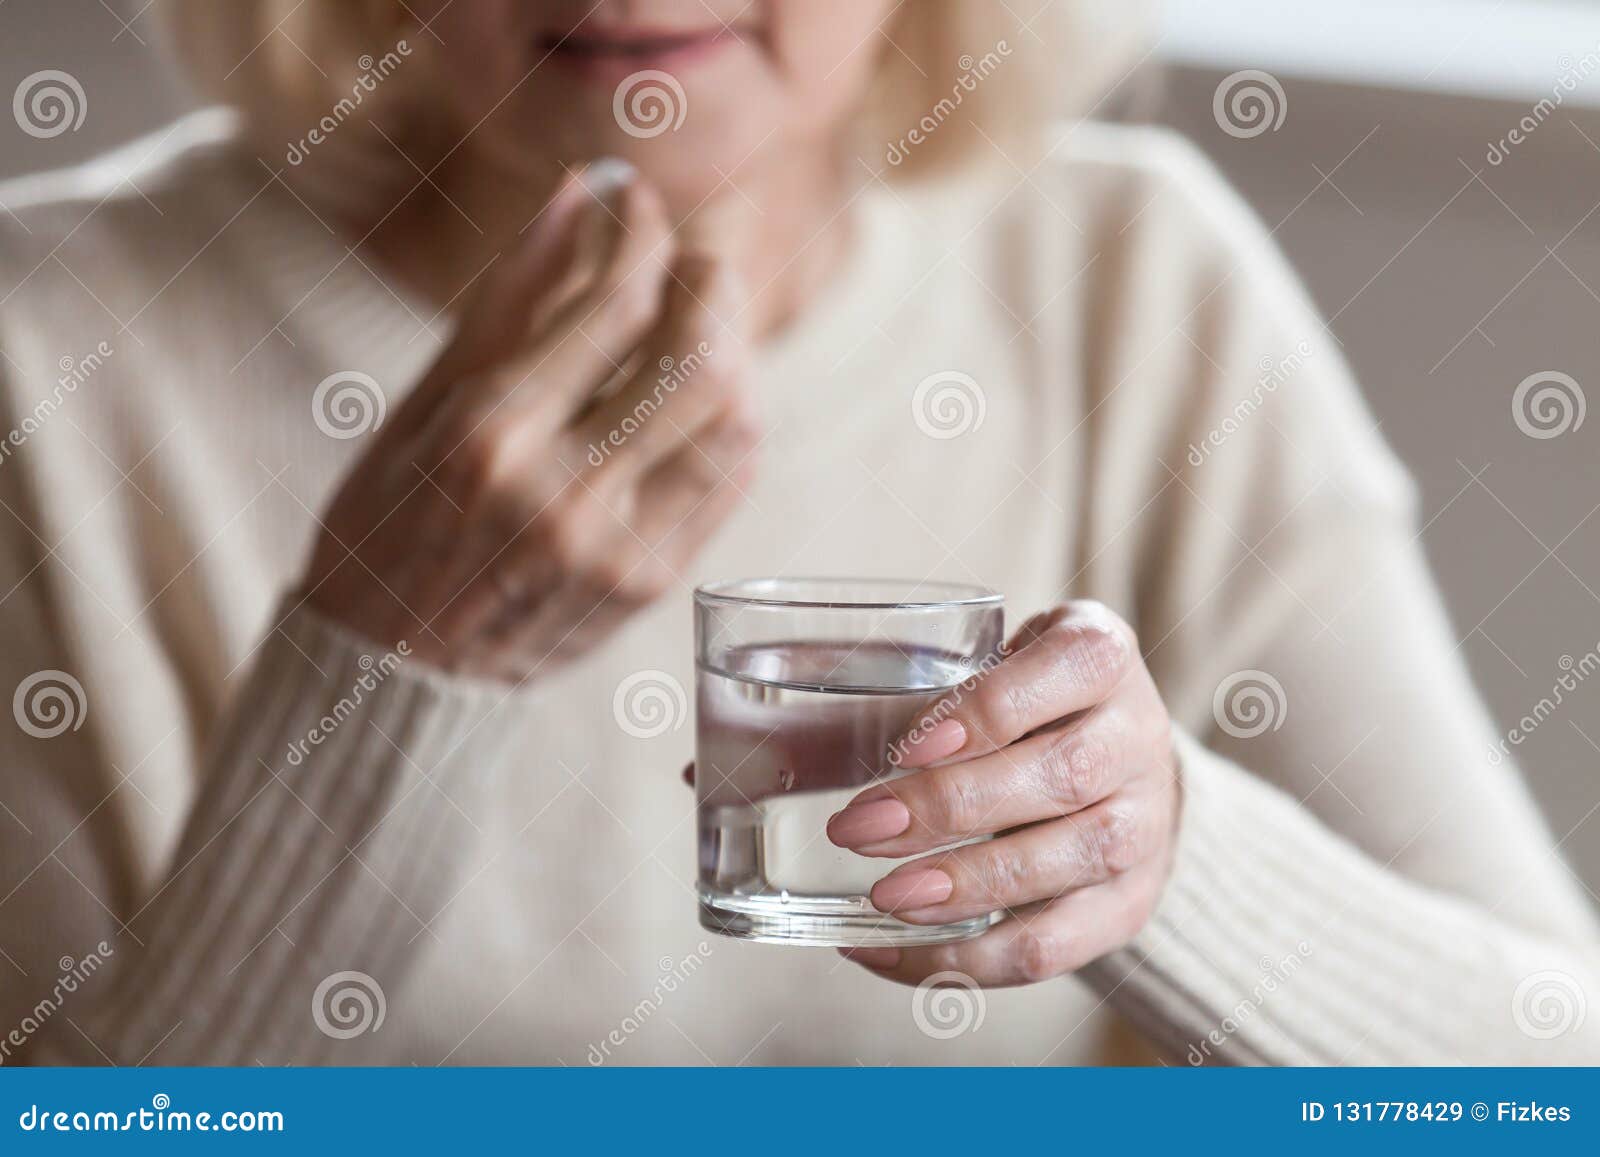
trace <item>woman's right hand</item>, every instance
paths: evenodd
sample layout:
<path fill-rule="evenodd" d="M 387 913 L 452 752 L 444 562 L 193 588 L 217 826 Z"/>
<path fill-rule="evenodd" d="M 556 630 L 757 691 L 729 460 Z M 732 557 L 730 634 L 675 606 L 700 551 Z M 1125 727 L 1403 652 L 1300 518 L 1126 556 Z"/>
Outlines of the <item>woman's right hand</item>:
<path fill-rule="evenodd" d="M 410 654 L 445 669 L 519 682 L 586 649 L 678 581 L 677 574 L 727 516 L 746 483 L 758 435 L 741 382 L 742 348 L 725 323 L 740 309 L 730 271 L 712 258 L 674 254 L 660 199 L 636 180 L 614 179 L 592 194 L 580 178 L 568 178 L 519 247 L 491 269 L 463 311 L 458 334 L 357 463 L 330 504 L 304 585 L 305 599 L 319 612 L 386 646 L 405 640 Z M 620 388 L 596 395 L 624 367 Z"/>

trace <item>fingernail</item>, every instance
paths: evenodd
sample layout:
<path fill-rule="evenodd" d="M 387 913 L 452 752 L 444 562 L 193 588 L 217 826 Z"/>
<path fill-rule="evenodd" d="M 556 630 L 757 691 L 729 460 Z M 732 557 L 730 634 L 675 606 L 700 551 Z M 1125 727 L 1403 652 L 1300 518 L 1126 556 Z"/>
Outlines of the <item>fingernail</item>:
<path fill-rule="evenodd" d="M 616 195 L 636 178 L 638 172 L 631 163 L 619 157 L 603 157 L 587 165 L 578 176 L 579 182 L 596 200 L 611 204 L 615 199 Z"/>
<path fill-rule="evenodd" d="M 623 193 L 636 177 L 636 171 L 630 163 L 619 158 L 606 157 L 592 163 L 579 174 L 579 183 L 590 195 L 583 207 L 576 249 L 578 260 L 583 263 L 598 263 L 609 253 L 613 237 L 620 226 Z"/>
<path fill-rule="evenodd" d="M 967 734 L 964 725 L 957 719 L 944 719 L 927 732 L 914 732 L 897 744 L 895 749 L 901 754 L 896 765 L 905 768 L 918 768 L 955 754 L 966 744 Z"/>
<path fill-rule="evenodd" d="M 910 826 L 911 816 L 905 805 L 898 799 L 888 798 L 866 803 L 854 802 L 830 818 L 827 825 L 827 835 L 834 844 L 846 848 L 862 847 L 890 839 L 901 834 Z"/>
<path fill-rule="evenodd" d="M 937 869 L 901 869 L 880 880 L 871 890 L 871 901 L 878 910 L 885 912 L 923 908 L 944 902 L 953 892 L 953 880 L 945 873 Z"/>
<path fill-rule="evenodd" d="M 889 947 L 841 947 L 837 951 L 846 958 L 873 969 L 888 969 L 897 966 L 901 959 L 901 949 Z"/>

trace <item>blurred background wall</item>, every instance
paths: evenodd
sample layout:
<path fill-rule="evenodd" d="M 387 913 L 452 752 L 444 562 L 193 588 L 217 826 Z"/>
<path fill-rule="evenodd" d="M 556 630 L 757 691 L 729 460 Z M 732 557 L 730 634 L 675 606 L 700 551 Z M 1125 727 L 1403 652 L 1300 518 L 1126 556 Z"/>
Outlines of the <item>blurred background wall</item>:
<path fill-rule="evenodd" d="M 1532 437 L 1517 423 L 1512 402 L 1519 384 L 1536 374 L 1565 373 L 1600 405 L 1600 4 L 1589 0 L 1166 0 L 1148 61 L 1111 106 L 1175 126 L 1204 148 L 1248 197 L 1311 286 L 1395 447 L 1409 463 L 1425 494 L 1423 538 L 1457 624 L 1462 649 L 1503 728 L 1538 709 L 1567 669 L 1600 646 L 1600 418 L 1555 417 L 1556 437 Z M 28 137 L 0 115 L 0 177 L 70 162 L 158 124 L 186 105 L 183 89 L 160 60 L 149 0 L 0 0 L 0 98 L 41 68 L 66 70 L 83 85 L 88 110 L 80 129 L 45 141 Z M 1600 887 L 1600 678 L 1579 686 L 1516 750 L 1571 861 L 1595 893 Z M 1243 70 L 1268 73 L 1271 128 L 1217 114 L 1216 96 L 1259 81 Z"/>

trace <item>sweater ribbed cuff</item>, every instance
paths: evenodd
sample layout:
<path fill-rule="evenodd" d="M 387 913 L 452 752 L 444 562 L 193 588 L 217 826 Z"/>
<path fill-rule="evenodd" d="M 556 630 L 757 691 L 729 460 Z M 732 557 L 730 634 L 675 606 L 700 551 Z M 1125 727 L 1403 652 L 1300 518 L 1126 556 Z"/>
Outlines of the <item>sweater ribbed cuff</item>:
<path fill-rule="evenodd" d="M 258 652 L 255 667 L 218 728 L 189 819 L 166 879 L 130 922 L 129 931 L 139 940 L 100 1015 L 85 1017 L 81 1062 L 238 1064 L 341 1059 L 335 1051 L 362 999 L 340 1001 L 337 992 L 363 990 L 371 1016 L 400 984 L 415 953 L 432 936 L 431 922 L 454 895 L 478 833 L 482 786 L 502 758 L 515 699 L 505 685 L 454 678 L 407 657 L 404 644 L 385 652 L 300 606 L 289 608 Z M 329 982 L 314 1008 L 319 985 L 339 973 L 363 974 Z"/>
<path fill-rule="evenodd" d="M 1185 804 L 1173 872 L 1156 913 L 1130 944 L 1079 973 L 1171 1057 L 1190 1064 L 1360 1064 L 1511 1061 L 1516 1047 L 1531 1042 L 1511 1025 L 1511 995 L 1525 969 L 1551 959 L 1578 970 L 1567 954 L 1549 957 L 1544 947 L 1503 928 L 1495 930 L 1465 901 L 1401 879 L 1324 825 L 1293 799 L 1184 735 L 1178 741 Z M 1501 1042 L 1493 1057 L 1467 1055 L 1482 1042 Z M 1500 959 L 1514 946 L 1525 964 Z"/>
<path fill-rule="evenodd" d="M 1141 933 L 1126 947 L 1092 964 L 1081 973 L 1166 1052 L 1192 1063 L 1249 1064 L 1269 1061 L 1264 1044 L 1276 1045 L 1270 1060 L 1295 1056 L 1294 1044 L 1267 1023 L 1256 1023 L 1248 1035 L 1234 1029 L 1241 1006 L 1264 978 L 1283 970 L 1278 962 L 1301 954 L 1309 928 L 1291 905 L 1273 903 L 1245 914 L 1239 904 L 1261 888 L 1258 867 L 1244 864 L 1230 834 L 1241 826 L 1271 840 L 1278 829 L 1253 793 L 1234 781 L 1229 773 L 1241 774 L 1181 731 L 1176 739 L 1183 789 L 1183 812 L 1172 873 L 1158 908 Z"/>

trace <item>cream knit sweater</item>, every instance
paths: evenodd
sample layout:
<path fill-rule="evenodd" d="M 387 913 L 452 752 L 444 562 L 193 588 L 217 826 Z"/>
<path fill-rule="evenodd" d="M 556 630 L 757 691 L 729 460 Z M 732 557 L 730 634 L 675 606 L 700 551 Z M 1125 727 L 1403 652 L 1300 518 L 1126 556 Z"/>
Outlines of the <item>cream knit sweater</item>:
<path fill-rule="evenodd" d="M 392 408 L 439 349 L 449 323 L 394 285 L 234 143 L 231 120 L 208 113 L 81 170 L 0 185 L 0 631 L 0 688 L 14 706 L 0 739 L 0 1060 L 174 1063 L 1061 1063 L 1103 1060 L 1118 1012 L 1176 1062 L 1563 1062 L 1600 1060 L 1600 1015 L 1577 1025 L 1562 1010 L 1600 994 L 1600 946 L 1593 917 L 1469 685 L 1415 540 L 1411 495 L 1324 330 L 1262 230 L 1192 150 L 1159 133 L 1086 126 L 1067 131 L 1029 181 L 1008 170 L 914 191 L 871 185 L 856 199 L 862 242 L 831 294 L 758 356 L 751 378 L 770 429 L 759 482 L 680 588 L 583 661 L 515 690 L 449 678 L 370 647 L 282 598 L 302 569 L 322 506 L 365 443 L 318 407 L 318 386 L 336 372 L 368 375 Z M 931 1031 L 926 1001 L 826 952 L 752 945 L 704 934 L 694 920 L 692 795 L 678 780 L 693 733 L 671 688 L 692 686 L 689 587 L 715 576 L 850 573 L 979 580 L 1004 590 L 1013 619 L 1067 597 L 1099 597 L 1132 621 L 1180 730 L 1185 802 L 1177 864 L 1160 912 L 1130 947 L 1068 979 L 973 997 L 962 1033 Z M 637 671 L 668 688 L 668 714 L 654 727 L 618 724 Z M 970 408 L 917 408 L 919 382 L 951 371 Z"/>

